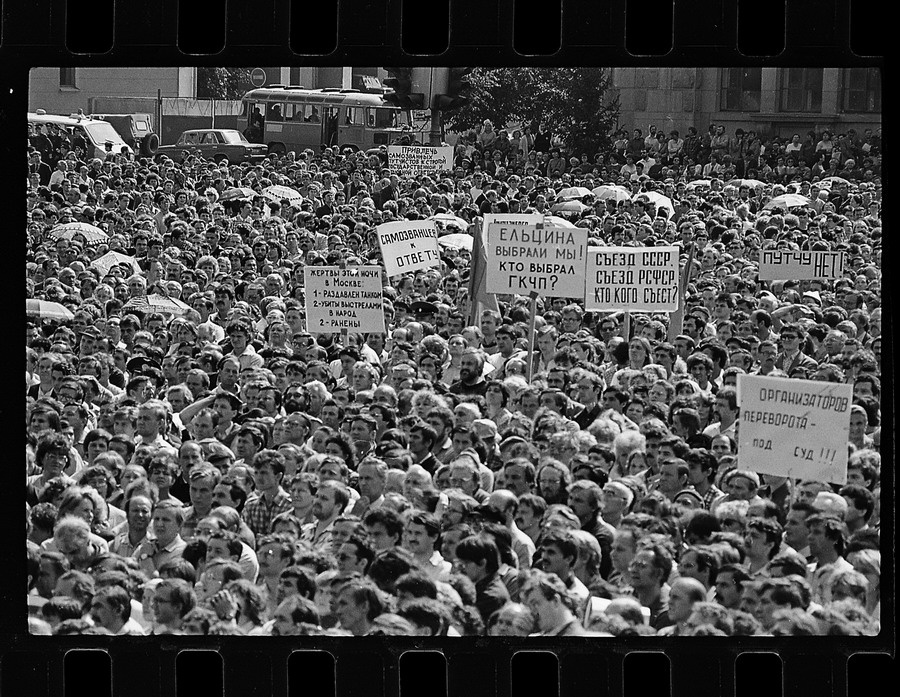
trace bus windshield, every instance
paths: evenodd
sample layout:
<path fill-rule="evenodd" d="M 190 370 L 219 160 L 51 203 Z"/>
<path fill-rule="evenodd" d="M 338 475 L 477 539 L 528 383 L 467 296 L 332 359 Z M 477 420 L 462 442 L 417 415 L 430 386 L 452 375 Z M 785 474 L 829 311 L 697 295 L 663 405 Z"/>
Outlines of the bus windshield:
<path fill-rule="evenodd" d="M 371 127 L 378 128 L 390 128 L 400 126 L 400 117 L 402 112 L 398 109 L 384 108 L 369 108 L 369 123 Z"/>

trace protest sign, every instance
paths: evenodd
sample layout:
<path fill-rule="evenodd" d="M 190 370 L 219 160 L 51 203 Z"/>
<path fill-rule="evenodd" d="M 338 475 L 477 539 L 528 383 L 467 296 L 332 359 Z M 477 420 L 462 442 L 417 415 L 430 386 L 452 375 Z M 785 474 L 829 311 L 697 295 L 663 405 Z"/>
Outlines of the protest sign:
<path fill-rule="evenodd" d="M 805 251 L 783 250 L 761 250 L 759 261 L 759 280 L 807 280 L 820 279 L 825 280 L 842 278 L 844 272 L 845 254 L 841 251 Z"/>
<path fill-rule="evenodd" d="M 741 468 L 772 475 L 842 484 L 846 483 L 850 413 L 854 388 L 849 384 L 747 375 L 740 374 L 737 383 L 737 398 L 740 414 L 738 429 L 738 447 Z"/>
<path fill-rule="evenodd" d="M 680 277 L 678 246 L 660 247 L 589 247 L 587 258 L 585 293 L 585 310 L 617 310 L 651 312 L 672 312 L 678 310 Z"/>
<path fill-rule="evenodd" d="M 501 214 L 485 213 L 483 217 L 483 230 L 487 230 L 490 225 L 500 223 L 518 225 L 535 225 L 542 224 L 544 219 L 543 215 L 539 214 L 513 214 L 515 213 Z"/>
<path fill-rule="evenodd" d="M 511 222 L 496 222 L 488 225 L 486 239 L 487 267 L 487 292 L 493 293 L 526 295 L 535 292 L 547 297 L 582 297 L 584 292 L 584 267 L 587 242 L 587 230 L 583 228 L 568 228 Z"/>
<path fill-rule="evenodd" d="M 391 172 L 403 176 L 414 176 L 433 173 L 437 171 L 447 171 L 452 170 L 453 158 L 453 146 L 437 147 L 389 145 L 388 150 L 388 164 Z"/>
<path fill-rule="evenodd" d="M 384 332 L 384 320 L 382 287 L 382 269 L 377 266 L 342 267 L 308 266 L 304 268 L 307 325 L 311 333 L 336 333 L 344 331 L 363 332 Z"/>
<path fill-rule="evenodd" d="M 386 223 L 377 226 L 376 230 L 386 271 L 390 278 L 409 272 L 439 266 L 440 262 L 438 240 L 438 231 L 434 221 L 403 221 Z"/>

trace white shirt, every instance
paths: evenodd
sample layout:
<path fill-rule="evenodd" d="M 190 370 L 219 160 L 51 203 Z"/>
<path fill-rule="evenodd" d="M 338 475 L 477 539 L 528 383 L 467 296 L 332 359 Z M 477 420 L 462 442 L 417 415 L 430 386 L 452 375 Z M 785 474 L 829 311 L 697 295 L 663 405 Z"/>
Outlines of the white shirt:
<path fill-rule="evenodd" d="M 440 553 L 436 549 L 429 558 L 423 561 L 420 557 L 416 557 L 416 561 L 421 565 L 426 574 L 436 582 L 448 582 L 452 568 L 452 564 L 444 559 Z"/>

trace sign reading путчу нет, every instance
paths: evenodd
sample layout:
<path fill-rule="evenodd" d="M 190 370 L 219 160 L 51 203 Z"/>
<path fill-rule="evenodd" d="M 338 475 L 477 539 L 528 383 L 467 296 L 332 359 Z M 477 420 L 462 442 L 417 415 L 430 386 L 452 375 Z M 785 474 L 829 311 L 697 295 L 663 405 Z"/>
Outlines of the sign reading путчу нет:
<path fill-rule="evenodd" d="M 679 263 L 678 246 L 660 247 L 590 247 L 587 257 L 585 292 L 585 310 L 615 310 L 653 312 L 673 312 L 678 309 Z"/>
<path fill-rule="evenodd" d="M 840 484 L 846 483 L 850 416 L 853 396 L 853 386 L 848 384 L 740 374 L 737 383 L 737 399 L 740 410 L 738 425 L 738 449 L 741 468 L 772 475 Z"/>
<path fill-rule="evenodd" d="M 486 291 L 490 293 L 527 295 L 534 291 L 546 297 L 564 297 L 581 298 L 584 292 L 584 268 L 587 243 L 587 230 L 583 228 L 563 228 L 551 226 L 517 223 L 500 222 L 487 225 L 486 242 L 487 276 Z"/>
<path fill-rule="evenodd" d="M 759 280 L 830 280 L 842 278 L 844 274 L 845 253 L 841 251 L 783 250 L 761 250 L 759 260 Z"/>
<path fill-rule="evenodd" d="M 453 146 L 436 147 L 389 145 L 388 150 L 388 164 L 391 172 L 403 176 L 412 176 L 432 173 L 438 171 L 448 171 L 452 169 L 453 161 Z"/>
<path fill-rule="evenodd" d="M 304 270 L 307 325 L 310 333 L 338 333 L 346 330 L 356 332 L 384 332 L 382 269 L 377 266 L 364 266 L 343 268 L 337 267 L 306 266 Z"/>

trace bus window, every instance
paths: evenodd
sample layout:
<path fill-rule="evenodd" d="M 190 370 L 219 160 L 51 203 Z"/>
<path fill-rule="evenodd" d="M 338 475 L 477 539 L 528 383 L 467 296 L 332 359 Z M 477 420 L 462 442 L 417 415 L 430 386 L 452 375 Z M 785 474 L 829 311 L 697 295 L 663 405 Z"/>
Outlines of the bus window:
<path fill-rule="evenodd" d="M 337 107 L 325 106 L 323 110 L 324 114 L 323 139 L 323 144 L 327 146 L 332 146 L 337 145 L 339 110 Z"/>
<path fill-rule="evenodd" d="M 317 122 L 315 123 L 321 122 L 321 116 L 317 107 L 312 105 L 309 115 L 305 117 L 305 121 L 310 122 Z"/>
<path fill-rule="evenodd" d="M 267 116 L 267 120 L 272 121 L 283 121 L 282 106 L 279 104 L 271 104 L 268 108 Z"/>
<path fill-rule="evenodd" d="M 344 125 L 364 125 L 363 116 L 363 109 L 358 107 L 347 107 L 345 110 L 345 118 Z"/>
<path fill-rule="evenodd" d="M 293 104 L 293 113 L 292 120 L 294 121 L 301 122 L 305 120 L 306 113 L 306 106 L 303 104 Z"/>
<path fill-rule="evenodd" d="M 284 121 L 303 121 L 303 104 L 284 104 Z"/>
<path fill-rule="evenodd" d="M 379 128 L 387 128 L 396 127 L 398 124 L 396 119 L 399 114 L 399 110 L 384 108 L 368 108 L 369 115 L 368 122 L 370 127 Z"/>

